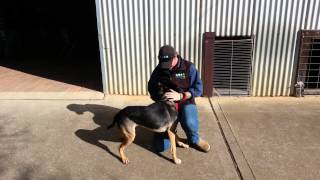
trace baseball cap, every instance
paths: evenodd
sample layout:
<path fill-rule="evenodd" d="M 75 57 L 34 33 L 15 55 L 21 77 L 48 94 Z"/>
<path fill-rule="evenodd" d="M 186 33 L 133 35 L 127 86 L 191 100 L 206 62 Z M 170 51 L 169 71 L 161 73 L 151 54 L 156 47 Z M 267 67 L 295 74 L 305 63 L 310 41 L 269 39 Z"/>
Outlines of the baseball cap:
<path fill-rule="evenodd" d="M 158 60 L 159 58 L 159 64 L 161 68 L 166 69 L 170 68 L 172 63 L 173 57 L 175 57 L 176 53 L 175 49 L 172 46 L 168 45 L 164 45 L 166 46 L 162 46 L 159 51 Z"/>

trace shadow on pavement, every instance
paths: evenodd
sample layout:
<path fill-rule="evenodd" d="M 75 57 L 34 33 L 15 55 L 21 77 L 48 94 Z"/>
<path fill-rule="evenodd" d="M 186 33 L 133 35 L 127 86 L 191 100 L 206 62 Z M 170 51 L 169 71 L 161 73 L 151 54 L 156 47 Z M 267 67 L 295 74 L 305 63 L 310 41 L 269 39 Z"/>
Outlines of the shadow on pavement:
<path fill-rule="evenodd" d="M 121 136 L 117 128 L 115 127 L 111 129 L 107 130 L 107 126 L 111 124 L 115 115 L 120 109 L 108 106 L 93 104 L 68 104 L 67 109 L 74 112 L 79 115 L 81 115 L 85 112 L 90 112 L 94 115 L 93 120 L 95 124 L 100 125 L 95 129 L 91 130 L 85 129 L 78 129 L 75 133 L 77 137 L 88 143 L 92 144 L 105 150 L 111 155 L 121 161 L 120 157 L 109 149 L 106 145 L 99 142 L 100 140 L 104 141 L 121 142 Z M 169 158 L 154 150 L 152 146 L 153 144 L 153 137 L 154 133 L 143 128 L 137 127 L 136 130 L 136 137 L 134 143 L 144 148 L 169 161 L 172 161 Z"/>

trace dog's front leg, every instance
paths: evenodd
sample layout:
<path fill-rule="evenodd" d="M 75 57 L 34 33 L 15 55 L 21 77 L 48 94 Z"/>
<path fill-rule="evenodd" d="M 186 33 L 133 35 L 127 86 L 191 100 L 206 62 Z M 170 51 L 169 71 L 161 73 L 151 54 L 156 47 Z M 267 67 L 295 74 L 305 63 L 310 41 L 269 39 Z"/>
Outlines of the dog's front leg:
<path fill-rule="evenodd" d="M 171 148 L 170 148 L 174 163 L 179 164 L 181 164 L 181 160 L 177 158 L 176 153 L 176 146 L 175 135 L 169 128 L 168 130 L 168 134 L 170 141 Z"/>

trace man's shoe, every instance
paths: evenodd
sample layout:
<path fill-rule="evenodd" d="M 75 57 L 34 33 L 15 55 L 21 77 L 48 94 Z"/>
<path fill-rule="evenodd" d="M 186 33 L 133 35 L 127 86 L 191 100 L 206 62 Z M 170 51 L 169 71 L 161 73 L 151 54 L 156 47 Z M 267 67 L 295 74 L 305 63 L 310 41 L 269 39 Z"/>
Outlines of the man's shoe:
<path fill-rule="evenodd" d="M 191 146 L 196 149 L 203 152 L 209 152 L 210 148 L 210 146 L 207 141 L 204 140 L 200 138 L 198 143 L 196 144 L 192 144 Z"/>

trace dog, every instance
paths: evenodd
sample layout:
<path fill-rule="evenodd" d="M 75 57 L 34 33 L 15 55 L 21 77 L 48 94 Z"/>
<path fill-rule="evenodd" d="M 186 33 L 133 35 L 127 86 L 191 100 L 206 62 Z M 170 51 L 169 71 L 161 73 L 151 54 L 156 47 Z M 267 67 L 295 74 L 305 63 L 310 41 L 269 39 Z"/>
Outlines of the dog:
<path fill-rule="evenodd" d="M 186 144 L 184 144 L 176 134 L 175 131 L 177 124 L 178 113 L 175 108 L 176 108 L 175 103 L 170 101 L 164 97 L 164 93 L 170 88 L 165 88 L 165 86 L 160 83 L 159 84 L 160 89 L 158 93 L 162 94 L 160 100 L 153 103 L 148 106 L 128 106 L 118 112 L 115 116 L 112 124 L 106 128 L 109 129 L 117 125 L 120 131 L 123 136 L 123 140 L 119 148 L 119 152 L 121 159 L 124 164 L 128 164 L 129 160 L 123 151 L 134 141 L 136 134 L 135 129 L 137 126 L 141 126 L 150 130 L 157 133 L 167 132 L 169 137 L 170 143 L 170 149 L 172 156 L 173 162 L 176 164 L 181 164 L 181 159 L 177 158 L 176 151 L 176 143 L 180 146 L 186 148 L 190 147 Z"/>

